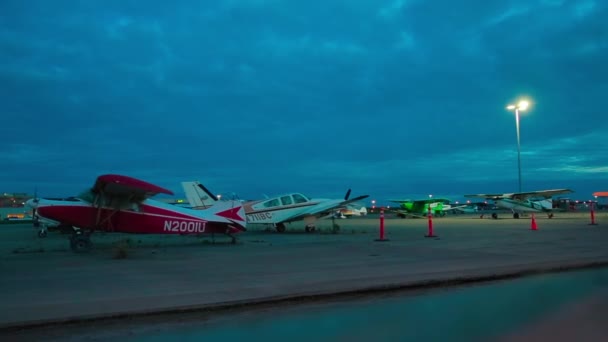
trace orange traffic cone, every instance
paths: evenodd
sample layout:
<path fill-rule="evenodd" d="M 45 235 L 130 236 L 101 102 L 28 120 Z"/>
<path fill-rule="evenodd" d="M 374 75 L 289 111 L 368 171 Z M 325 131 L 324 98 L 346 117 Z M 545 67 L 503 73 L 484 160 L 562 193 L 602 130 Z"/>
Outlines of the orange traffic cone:
<path fill-rule="evenodd" d="M 537 230 L 537 223 L 536 223 L 534 214 L 532 214 L 531 217 L 531 230 Z"/>

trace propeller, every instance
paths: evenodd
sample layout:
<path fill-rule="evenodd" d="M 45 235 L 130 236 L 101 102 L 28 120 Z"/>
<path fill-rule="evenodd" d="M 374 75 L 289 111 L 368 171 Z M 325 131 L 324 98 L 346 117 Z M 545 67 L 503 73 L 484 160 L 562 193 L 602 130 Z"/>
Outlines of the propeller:
<path fill-rule="evenodd" d="M 39 227 L 39 217 L 37 213 L 37 206 L 34 206 L 32 209 L 32 218 L 33 226 L 35 227 Z M 33 203 L 37 204 L 39 201 L 39 199 L 37 195 L 37 188 L 36 186 L 34 190 L 34 194 Z"/>
<path fill-rule="evenodd" d="M 346 193 L 344 199 L 345 201 L 349 199 L 347 198 L 349 198 L 351 193 L 351 189 L 349 188 Z"/>

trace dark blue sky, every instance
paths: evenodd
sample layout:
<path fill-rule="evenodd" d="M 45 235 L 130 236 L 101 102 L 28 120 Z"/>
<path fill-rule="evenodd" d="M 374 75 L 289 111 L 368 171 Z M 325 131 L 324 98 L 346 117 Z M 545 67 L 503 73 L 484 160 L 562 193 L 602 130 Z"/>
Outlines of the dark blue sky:
<path fill-rule="evenodd" d="M 414 198 L 431 194 L 459 197 L 466 193 L 517 191 L 517 160 L 515 119 L 505 106 L 522 95 L 532 100 L 534 105 L 521 119 L 522 175 L 524 190 L 569 187 L 585 198 L 593 191 L 608 189 L 608 117 L 608 5 L 605 1 L 529 0 L 496 1 L 448 0 L 291 1 L 267 0 L 185 1 L 150 1 L 128 0 L 89 1 L 5 0 L 0 3 L 0 72 L 2 119 L 0 191 L 37 191 L 46 196 L 72 195 L 93 184 L 97 174 L 116 173 L 137 177 L 180 192 L 179 181 L 199 179 L 216 192 L 237 192 L 241 198 L 258 198 L 264 195 L 298 190 L 314 197 L 340 196 L 351 186 L 354 195 L 365 193 L 379 200 L 396 197 Z"/>

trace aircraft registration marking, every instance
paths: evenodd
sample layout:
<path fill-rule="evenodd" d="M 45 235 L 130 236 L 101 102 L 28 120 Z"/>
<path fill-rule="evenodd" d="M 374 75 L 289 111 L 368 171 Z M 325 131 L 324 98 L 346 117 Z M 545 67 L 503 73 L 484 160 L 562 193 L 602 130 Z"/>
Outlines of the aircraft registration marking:
<path fill-rule="evenodd" d="M 204 233 L 205 231 L 206 222 L 178 221 L 173 221 L 165 220 L 164 225 L 164 231 L 168 232 L 185 233 Z"/>
<path fill-rule="evenodd" d="M 272 215 L 273 216 L 271 212 L 264 212 L 260 213 L 246 214 L 247 222 L 252 222 L 261 221 L 265 220 L 272 219 Z"/>

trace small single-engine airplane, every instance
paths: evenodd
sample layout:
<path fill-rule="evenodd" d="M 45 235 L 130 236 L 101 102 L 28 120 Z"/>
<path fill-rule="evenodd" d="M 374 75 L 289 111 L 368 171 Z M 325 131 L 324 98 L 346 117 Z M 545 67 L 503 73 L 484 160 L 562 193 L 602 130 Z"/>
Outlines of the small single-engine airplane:
<path fill-rule="evenodd" d="M 367 208 L 364 206 L 360 205 L 356 205 L 356 203 L 353 203 L 346 205 L 346 207 L 338 210 L 335 214 L 341 218 L 348 218 L 354 216 L 363 216 L 367 215 Z"/>
<path fill-rule="evenodd" d="M 34 209 L 35 215 L 43 219 L 41 231 L 46 235 L 45 221 L 51 220 L 60 224 L 74 227 L 70 245 L 75 252 L 84 252 L 91 249 L 90 235 L 96 231 L 144 234 L 189 234 L 218 233 L 230 236 L 234 244 L 236 240 L 232 234 L 247 230 L 242 203 L 222 202 L 207 210 L 195 210 L 148 199 L 153 196 L 160 193 L 173 195 L 171 191 L 137 179 L 121 175 L 107 174 L 98 177 L 93 187 L 76 198 L 69 200 L 49 200 L 36 198 L 28 200 L 26 204 Z"/>
<path fill-rule="evenodd" d="M 569 189 L 553 189 L 551 190 L 544 190 L 527 192 L 515 193 L 493 194 L 474 194 L 464 195 L 464 197 L 469 197 L 484 198 L 489 200 L 493 200 L 498 207 L 511 210 L 513 214 L 513 218 L 520 218 L 520 213 L 529 212 L 546 212 L 549 218 L 553 218 L 553 212 L 559 210 L 558 208 L 554 208 L 551 197 L 562 194 L 572 193 L 573 191 Z M 493 213 L 491 218 L 498 219 L 497 213 Z"/>
<path fill-rule="evenodd" d="M 249 201 L 243 202 L 247 223 L 265 224 L 269 224 L 273 225 L 277 232 L 285 232 L 286 228 L 285 224 L 295 221 L 304 220 L 306 232 L 312 232 L 316 230 L 315 223 L 318 218 L 332 217 L 337 210 L 344 208 L 349 204 L 356 202 L 368 197 L 370 195 L 364 195 L 349 199 L 351 191 L 350 188 L 343 199 L 311 199 L 300 193 L 294 193 L 286 194 L 260 200 Z M 182 186 L 185 192 L 187 198 L 192 208 L 205 208 L 216 205 L 222 202 L 206 188 L 196 180 L 192 182 L 182 182 Z"/>
<path fill-rule="evenodd" d="M 390 209 L 400 217 L 405 218 L 408 216 L 415 217 L 426 217 L 430 209 L 432 215 L 439 216 L 444 216 L 449 211 L 466 207 L 466 205 L 458 206 L 451 206 L 449 199 L 437 198 L 428 198 L 430 199 L 412 200 L 408 199 L 404 200 L 388 200 L 391 202 L 399 204 L 399 209 Z"/>

